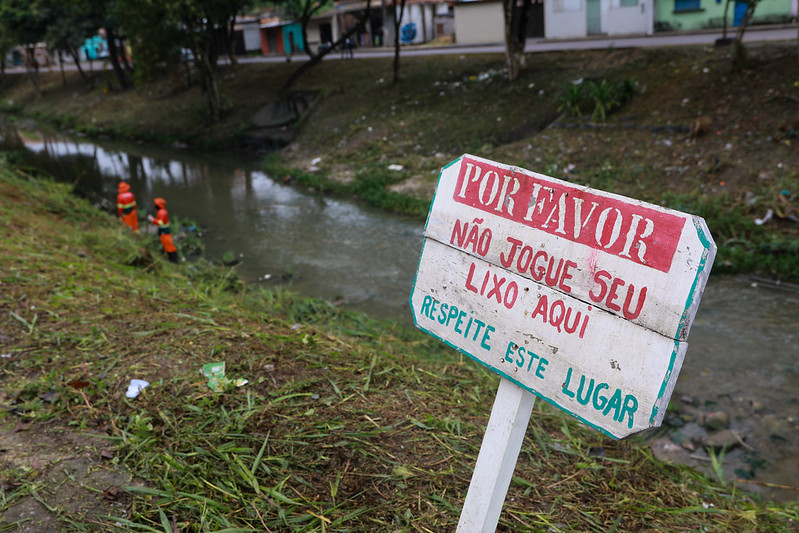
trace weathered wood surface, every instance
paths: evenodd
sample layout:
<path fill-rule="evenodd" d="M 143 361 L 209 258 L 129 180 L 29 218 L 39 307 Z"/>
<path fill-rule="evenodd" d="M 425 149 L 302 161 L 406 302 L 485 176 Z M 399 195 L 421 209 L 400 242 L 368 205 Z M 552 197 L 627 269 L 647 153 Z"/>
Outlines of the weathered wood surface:
<path fill-rule="evenodd" d="M 442 171 L 426 228 L 423 249 L 410 301 L 416 325 L 528 390 L 617 439 L 660 424 L 686 352 L 686 339 L 715 254 L 715 246 L 702 219 L 604 192 L 580 188 L 546 176 L 465 155 Z"/>
<path fill-rule="evenodd" d="M 618 437 L 660 425 L 668 400 L 665 387 L 672 374 L 678 372 L 683 360 L 687 343 L 675 341 L 575 299 L 515 274 L 502 271 L 484 261 L 459 252 L 434 240 L 426 240 L 419 268 L 425 276 L 418 278 L 411 302 L 417 327 L 437 337 L 544 399 L 574 414 L 591 425 Z M 518 296 L 511 310 L 501 303 L 464 289 L 473 267 L 475 272 L 501 272 L 506 285 L 514 283 L 518 286 Z M 593 393 L 602 386 L 598 396 Z M 543 310 L 544 298 L 548 307 Z"/>
<path fill-rule="evenodd" d="M 535 395 L 504 379 L 500 383 L 464 504 L 457 528 L 457 533 L 494 533 L 522 445 L 535 400 Z"/>
<path fill-rule="evenodd" d="M 704 222 L 701 218 L 613 194 L 582 187 L 529 171 L 470 156 L 464 156 L 442 171 L 425 230 L 425 237 L 449 244 L 467 254 L 477 256 L 486 227 L 491 231 L 491 242 L 485 260 L 531 279 L 550 286 L 573 297 L 627 318 L 640 325 L 679 340 L 687 338 L 715 253 L 715 246 Z"/>

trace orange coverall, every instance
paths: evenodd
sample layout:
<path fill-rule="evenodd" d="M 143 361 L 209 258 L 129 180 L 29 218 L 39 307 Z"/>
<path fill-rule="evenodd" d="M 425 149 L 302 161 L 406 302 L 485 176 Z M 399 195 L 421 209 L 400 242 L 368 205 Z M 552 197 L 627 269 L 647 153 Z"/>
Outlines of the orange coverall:
<path fill-rule="evenodd" d="M 121 182 L 118 187 L 117 205 L 119 218 L 127 225 L 137 233 L 139 232 L 138 224 L 138 220 L 135 197 L 130 191 L 130 186 L 125 182 Z"/>
<path fill-rule="evenodd" d="M 170 261 L 174 263 L 178 263 L 177 256 L 177 250 L 173 242 L 172 237 L 168 213 L 165 207 L 166 203 L 164 199 L 157 198 L 153 201 L 158 209 L 155 218 L 151 221 L 158 229 L 158 234 L 164 249 Z"/>

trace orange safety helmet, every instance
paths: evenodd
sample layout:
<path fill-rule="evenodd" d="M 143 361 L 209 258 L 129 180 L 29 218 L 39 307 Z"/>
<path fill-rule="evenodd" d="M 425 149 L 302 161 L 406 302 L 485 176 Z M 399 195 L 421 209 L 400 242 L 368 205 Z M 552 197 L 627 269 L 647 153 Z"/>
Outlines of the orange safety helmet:
<path fill-rule="evenodd" d="M 154 203 L 157 207 L 161 209 L 165 208 L 166 204 L 166 201 L 162 198 L 159 197 L 154 199 Z"/>
<path fill-rule="evenodd" d="M 127 192 L 130 190 L 130 186 L 128 183 L 124 182 L 120 182 L 118 186 L 118 192 L 122 193 Z"/>

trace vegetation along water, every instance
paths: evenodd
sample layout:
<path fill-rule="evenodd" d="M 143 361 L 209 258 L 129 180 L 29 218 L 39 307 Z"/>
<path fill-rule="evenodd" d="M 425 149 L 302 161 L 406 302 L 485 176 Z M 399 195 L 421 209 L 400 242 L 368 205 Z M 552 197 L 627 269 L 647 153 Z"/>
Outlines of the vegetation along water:
<path fill-rule="evenodd" d="M 135 238 L 105 214 L 33 170 L 14 166 L 15 154 L 6 154 L 1 174 L 2 229 L 0 403 L 3 525 L 56 522 L 65 530 L 253 530 L 257 531 L 414 530 L 448 531 L 454 529 L 496 388 L 495 377 L 419 332 L 277 289 L 266 291 L 242 284 L 234 271 L 197 262 L 174 268 L 159 257 L 157 241 Z M 308 112 L 290 128 L 292 143 L 266 157 L 266 169 L 274 178 L 327 193 L 357 196 L 372 205 L 424 219 L 440 166 L 467 152 L 704 216 L 720 248 L 714 273 L 751 272 L 780 282 L 798 282 L 799 233 L 796 219 L 799 70 L 795 43 L 751 47 L 746 67 L 733 70 L 725 49 L 688 48 L 536 54 L 516 81 L 506 82 L 501 56 L 426 57 L 405 61 L 401 83 L 390 83 L 390 61 L 324 61 L 300 79 L 296 88 L 314 96 Z M 638 438 L 614 442 L 538 401 L 499 525 L 505 530 L 792 530 L 799 518 L 795 500 L 776 503 L 751 495 L 722 474 L 723 453 L 712 455 L 711 475 L 656 460 Z M 224 118 L 210 126 L 201 118 L 199 89 L 168 78 L 129 90 L 104 92 L 105 84 L 86 85 L 76 73 L 40 73 L 43 93 L 38 97 L 23 76 L 5 76 L 0 94 L 3 109 L 17 116 L 32 116 L 85 135 L 114 136 L 199 148 L 233 148 L 277 135 L 248 120 L 277 99 L 277 89 L 293 70 L 291 64 L 251 64 L 224 67 L 220 85 L 229 103 Z M 224 360 L 231 384 L 223 393 L 213 392 L 200 372 L 203 364 Z M 572 89 L 581 78 L 586 88 L 613 85 L 625 97 L 606 101 Z M 126 398 L 123 391 L 134 376 L 150 383 L 135 399 Z M 250 380 L 237 389 L 235 378 Z"/>

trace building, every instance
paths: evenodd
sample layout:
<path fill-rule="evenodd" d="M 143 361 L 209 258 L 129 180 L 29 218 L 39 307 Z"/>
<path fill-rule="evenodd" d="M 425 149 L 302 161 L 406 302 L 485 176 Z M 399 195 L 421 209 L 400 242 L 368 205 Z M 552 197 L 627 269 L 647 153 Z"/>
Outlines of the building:
<path fill-rule="evenodd" d="M 545 37 L 549 39 L 577 38 L 595 35 L 621 35 L 652 34 L 654 30 L 654 0 L 549 0 L 544 3 Z"/>
<path fill-rule="evenodd" d="M 658 31 L 681 30 L 696 30 L 708 28 L 722 28 L 726 6 L 726 0 L 664 0 L 656 3 L 655 24 Z M 758 3 L 750 25 L 757 24 L 786 23 L 797 19 L 797 0 L 767 0 Z M 746 3 L 741 1 L 732 1 L 727 14 L 728 27 L 732 28 L 736 27 L 746 11 Z"/>

